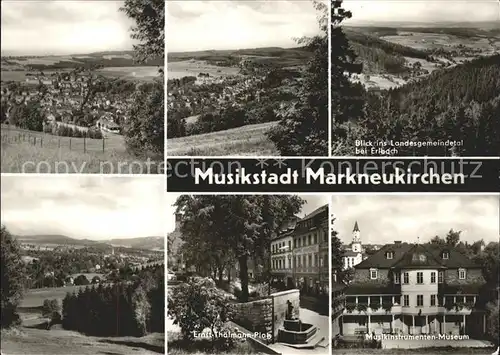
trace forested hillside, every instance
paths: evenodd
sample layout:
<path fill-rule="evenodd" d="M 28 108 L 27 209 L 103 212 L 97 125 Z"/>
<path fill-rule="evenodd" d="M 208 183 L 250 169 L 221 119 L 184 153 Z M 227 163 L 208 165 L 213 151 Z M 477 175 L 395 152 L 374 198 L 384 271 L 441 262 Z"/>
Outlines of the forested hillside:
<path fill-rule="evenodd" d="M 398 150 L 397 155 L 449 155 L 454 154 L 464 156 L 500 155 L 500 54 L 484 58 L 480 58 L 468 63 L 433 73 L 426 78 L 379 94 L 367 93 L 364 118 L 360 119 L 355 125 L 350 125 L 346 132 L 346 137 L 375 141 L 386 140 L 423 142 L 428 141 L 443 141 L 450 140 L 462 142 L 459 147 L 453 148 L 441 146 L 427 146 L 402 148 Z"/>

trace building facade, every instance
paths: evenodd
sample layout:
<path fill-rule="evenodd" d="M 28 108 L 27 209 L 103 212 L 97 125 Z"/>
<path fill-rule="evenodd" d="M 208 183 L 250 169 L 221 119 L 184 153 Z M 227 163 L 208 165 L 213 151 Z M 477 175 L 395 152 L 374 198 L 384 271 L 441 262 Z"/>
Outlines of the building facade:
<path fill-rule="evenodd" d="M 285 226 L 279 234 L 273 238 L 271 245 L 271 272 L 277 282 L 281 282 L 287 288 L 299 288 L 304 294 L 318 294 L 328 292 L 329 282 L 328 264 L 329 260 L 328 255 L 328 205 L 324 205 L 301 219 L 295 217 L 289 222 Z"/>
<path fill-rule="evenodd" d="M 486 313 L 477 307 L 479 291 L 485 282 L 481 268 L 455 248 L 431 244 L 411 244 L 398 242 L 386 245 L 374 254 L 356 266 L 353 281 L 346 289 L 346 300 L 341 319 L 342 335 L 379 334 L 409 334 L 413 335 L 430 334 L 474 335 L 485 331 Z"/>

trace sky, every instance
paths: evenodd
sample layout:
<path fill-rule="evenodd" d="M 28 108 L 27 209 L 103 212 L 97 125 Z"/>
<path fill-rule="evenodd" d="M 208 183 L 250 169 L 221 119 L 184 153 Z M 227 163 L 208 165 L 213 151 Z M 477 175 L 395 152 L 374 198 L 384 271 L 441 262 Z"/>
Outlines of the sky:
<path fill-rule="evenodd" d="M 299 195 L 302 199 L 307 200 L 298 216 L 303 217 L 307 214 L 311 213 L 316 209 L 326 204 L 329 204 L 329 195 Z M 173 205 L 177 199 L 181 194 L 167 194 L 166 200 L 167 210 L 166 232 L 168 233 L 173 231 L 175 228 L 175 208 Z"/>
<path fill-rule="evenodd" d="M 62 1 L 54 0 L 31 0 L 27 1 L 11 0 L 1 0 L 1 47 L 2 55 L 47 55 L 82 54 L 101 51 L 124 50 L 131 50 L 133 42 L 130 38 L 129 28 L 134 24 L 123 12 L 117 10 L 122 6 L 122 1 L 96 0 L 66 0 Z"/>
<path fill-rule="evenodd" d="M 293 39 L 305 36 L 313 36 L 319 33 L 319 28 L 317 20 L 318 12 L 314 9 L 312 1 L 298 0 L 261 1 L 257 0 L 239 1 L 203 1 L 167 1 L 167 33 L 166 38 L 168 51 L 173 52 L 208 50 L 243 49 L 265 47 L 280 47 L 287 48 L 298 46 Z"/>
<path fill-rule="evenodd" d="M 352 241 L 352 232 L 355 222 L 358 221 L 362 243 L 379 244 L 392 243 L 396 240 L 412 243 L 420 242 L 426 242 L 436 235 L 444 237 L 451 228 L 457 231 L 462 230 L 461 240 L 471 242 L 483 239 L 486 243 L 499 240 L 499 196 L 471 195 L 352 195 L 332 196 L 332 212 L 335 216 L 334 229 L 339 232 L 338 236 L 346 245 Z"/>
<path fill-rule="evenodd" d="M 164 236 L 165 227 L 164 222 L 165 211 L 164 188 L 164 178 L 160 176 L 125 177 L 95 176 L 72 176 L 62 175 L 40 176 L 1 176 L 1 220 L 13 235 L 63 235 L 78 239 L 107 240 L 105 239 L 157 236 Z"/>
<path fill-rule="evenodd" d="M 408 22 L 422 22 L 451 21 L 461 22 L 466 21 L 474 22 L 491 21 L 496 21 L 500 20 L 499 14 L 500 8 L 500 3 L 496 0 L 391 0 L 367 0 L 361 1 L 349 0 L 344 2 L 345 9 L 351 11 L 353 15 L 352 19 L 345 22 L 345 24 L 353 25 L 365 22 L 380 22 L 385 21 Z"/>

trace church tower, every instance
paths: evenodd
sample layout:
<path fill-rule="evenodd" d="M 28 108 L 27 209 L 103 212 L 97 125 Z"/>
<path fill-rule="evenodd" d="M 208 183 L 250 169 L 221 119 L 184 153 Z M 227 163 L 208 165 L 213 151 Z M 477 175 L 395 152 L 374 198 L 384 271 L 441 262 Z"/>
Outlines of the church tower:
<path fill-rule="evenodd" d="M 361 242 L 359 226 L 358 227 L 358 223 L 356 220 L 353 230 L 352 250 L 352 251 L 357 253 L 361 253 L 362 251 L 362 246 Z"/>

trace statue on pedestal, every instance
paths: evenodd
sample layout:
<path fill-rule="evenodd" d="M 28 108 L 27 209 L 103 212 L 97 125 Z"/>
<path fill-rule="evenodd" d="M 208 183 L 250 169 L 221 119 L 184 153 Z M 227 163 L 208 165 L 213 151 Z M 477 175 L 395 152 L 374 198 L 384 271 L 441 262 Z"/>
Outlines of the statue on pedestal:
<path fill-rule="evenodd" d="M 289 299 L 288 301 L 287 299 L 287 310 L 286 314 L 285 319 L 290 320 L 296 319 L 294 317 L 293 311 L 294 307 Z"/>

